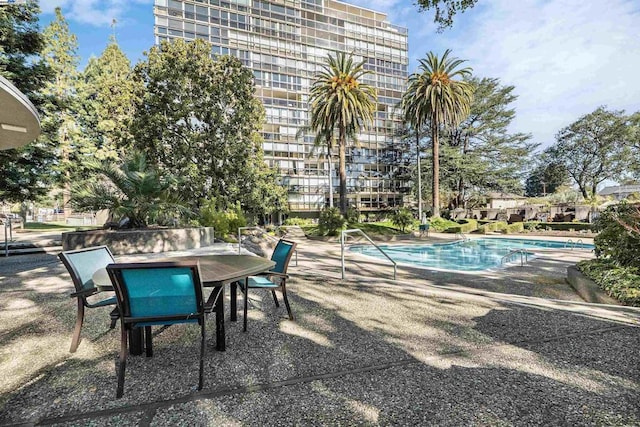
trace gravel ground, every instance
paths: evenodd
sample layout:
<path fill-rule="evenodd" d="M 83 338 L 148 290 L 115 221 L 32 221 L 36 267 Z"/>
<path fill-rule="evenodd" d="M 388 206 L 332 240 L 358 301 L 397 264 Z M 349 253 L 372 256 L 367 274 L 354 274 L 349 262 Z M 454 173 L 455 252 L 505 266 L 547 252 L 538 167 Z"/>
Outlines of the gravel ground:
<path fill-rule="evenodd" d="M 154 329 L 154 358 L 128 357 L 124 398 L 115 400 L 116 370 L 119 347 L 119 328 L 108 330 L 108 308 L 87 311 L 78 353 L 68 353 L 75 316 L 75 302 L 68 297 L 72 285 L 64 268 L 54 255 L 18 256 L 0 260 L 0 373 L 0 424 L 201 426 L 225 425 L 640 425 L 640 309 L 584 304 L 561 279 L 565 267 L 588 254 L 556 250 L 531 262 L 529 266 L 470 275 L 401 268 L 397 281 L 392 280 L 389 266 L 350 256 L 346 280 L 340 280 L 339 245 L 320 242 L 300 242 L 298 266 L 291 266 L 290 297 L 296 320 L 289 322 L 284 307 L 276 309 L 269 294 L 251 293 L 248 333 L 242 333 L 241 312 L 237 323 L 227 321 L 227 352 L 214 351 L 214 321 L 209 321 L 204 390 L 197 392 L 199 329 L 188 324 Z"/>

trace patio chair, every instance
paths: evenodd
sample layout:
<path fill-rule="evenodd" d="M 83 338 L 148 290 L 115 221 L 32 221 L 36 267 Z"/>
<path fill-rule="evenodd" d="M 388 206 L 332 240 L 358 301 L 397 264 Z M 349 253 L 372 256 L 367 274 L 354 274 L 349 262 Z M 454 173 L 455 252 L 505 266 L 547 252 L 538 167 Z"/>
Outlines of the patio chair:
<path fill-rule="evenodd" d="M 121 345 L 118 374 L 118 381 L 116 397 L 119 398 L 123 396 L 127 352 L 127 337 L 134 328 L 144 328 L 146 339 L 146 354 L 151 357 L 151 326 L 192 323 L 200 325 L 201 336 L 198 391 L 203 388 L 203 368 L 206 335 L 205 326 L 206 309 L 203 300 L 203 291 L 197 261 L 191 262 L 168 262 L 112 264 L 106 268 L 115 290 L 121 323 Z"/>
<path fill-rule="evenodd" d="M 70 352 L 73 353 L 77 350 L 80 339 L 80 334 L 84 319 L 84 314 L 85 308 L 92 308 L 116 305 L 116 299 L 114 296 L 96 301 L 90 301 L 86 298 L 103 292 L 93 283 L 93 274 L 98 270 L 114 262 L 114 258 L 109 249 L 105 246 L 100 246 L 62 252 L 58 255 L 68 271 L 71 277 L 76 291 L 70 295 L 73 298 L 77 298 L 77 317 L 71 345 Z M 111 319 L 110 329 L 114 329 L 118 317 L 118 311 L 115 307 L 110 315 Z"/>
<path fill-rule="evenodd" d="M 287 296 L 286 289 L 286 279 L 288 278 L 287 271 L 290 259 L 295 250 L 297 244 L 294 242 L 280 239 L 273 251 L 271 258 L 276 264 L 273 269 L 258 276 L 254 276 L 248 277 L 244 283 L 240 280 L 239 284 L 244 294 L 244 319 L 243 332 L 247 330 L 248 297 L 249 289 L 256 288 L 270 290 L 276 306 L 279 307 L 279 303 L 275 291 L 278 290 L 282 291 L 283 298 L 290 320 L 294 319 Z"/>

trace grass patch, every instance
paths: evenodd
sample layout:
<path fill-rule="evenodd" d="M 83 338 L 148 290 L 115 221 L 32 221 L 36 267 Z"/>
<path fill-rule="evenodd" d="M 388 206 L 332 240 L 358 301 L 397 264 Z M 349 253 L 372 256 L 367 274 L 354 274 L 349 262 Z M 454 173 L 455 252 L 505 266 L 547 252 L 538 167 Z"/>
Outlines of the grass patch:
<path fill-rule="evenodd" d="M 590 260 L 582 261 L 577 264 L 578 269 L 584 274 L 591 279 L 610 296 L 616 299 L 626 305 L 640 307 L 640 269 L 636 267 L 621 267 L 616 265 L 613 261 L 606 259 Z"/>

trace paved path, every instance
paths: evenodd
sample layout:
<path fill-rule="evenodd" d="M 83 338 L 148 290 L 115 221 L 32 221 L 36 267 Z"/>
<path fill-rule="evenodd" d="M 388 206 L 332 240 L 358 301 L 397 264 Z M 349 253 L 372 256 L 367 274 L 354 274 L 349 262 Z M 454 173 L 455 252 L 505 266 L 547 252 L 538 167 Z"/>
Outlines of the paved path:
<path fill-rule="evenodd" d="M 196 393 L 198 329 L 182 325 L 155 331 L 153 358 L 131 357 L 127 370 L 124 399 L 114 400 L 119 331 L 108 331 L 107 309 L 88 312 L 79 351 L 71 356 L 68 350 L 74 318 L 74 302 L 67 296 L 71 285 L 62 265 L 50 254 L 0 259 L 0 358 L 1 424 L 112 425 L 502 425 L 640 425 L 640 309 L 584 304 L 556 279 L 567 263 L 551 257 L 525 268 L 513 267 L 499 273 L 464 275 L 400 269 L 398 280 L 392 280 L 389 267 L 366 259 L 352 258 L 344 281 L 340 279 L 339 246 L 318 242 L 300 243 L 299 265 L 290 267 L 293 278 L 289 286 L 296 321 L 288 321 L 284 308 L 276 309 L 269 295 L 252 294 L 248 333 L 242 333 L 241 323 L 228 322 L 228 351 L 221 353 L 208 346 L 205 389 Z M 220 246 L 219 251 L 233 250 L 232 246 Z"/>

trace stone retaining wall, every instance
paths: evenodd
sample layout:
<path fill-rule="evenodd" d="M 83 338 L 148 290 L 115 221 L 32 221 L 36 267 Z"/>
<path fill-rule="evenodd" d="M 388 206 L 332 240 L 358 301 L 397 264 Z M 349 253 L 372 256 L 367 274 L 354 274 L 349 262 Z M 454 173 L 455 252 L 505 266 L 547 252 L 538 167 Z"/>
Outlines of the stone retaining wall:
<path fill-rule="evenodd" d="M 200 227 L 198 228 L 161 229 L 113 230 L 98 230 L 71 232 L 62 233 L 62 242 L 63 250 L 71 250 L 94 246 L 105 245 L 115 254 L 157 253 L 161 252 L 183 250 L 211 246 L 214 242 L 214 229 L 210 227 Z"/>
<path fill-rule="evenodd" d="M 596 303 L 620 305 L 620 302 L 609 296 L 592 280 L 584 275 L 576 266 L 569 266 L 567 269 L 567 281 L 578 294 L 582 298 L 587 302 Z"/>

